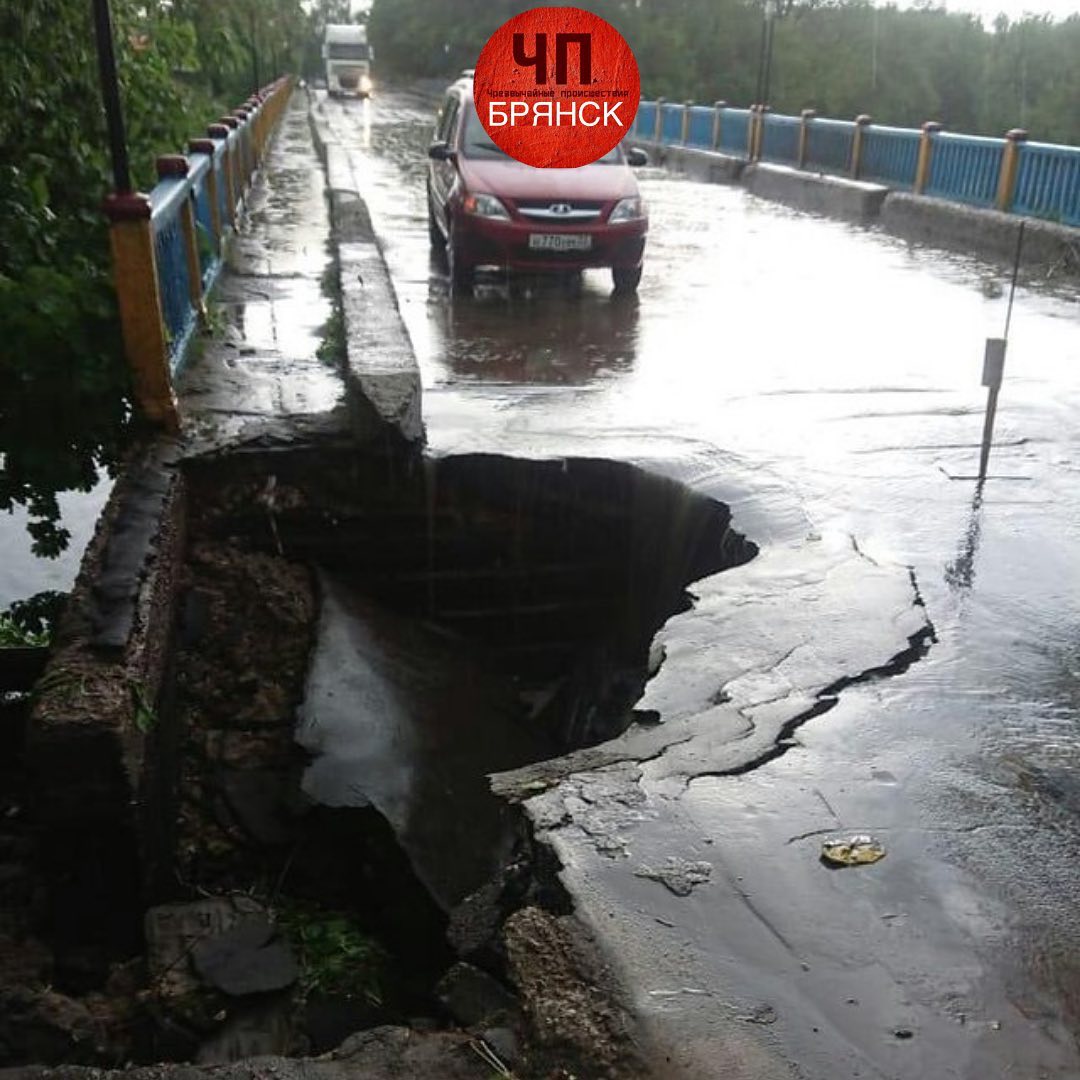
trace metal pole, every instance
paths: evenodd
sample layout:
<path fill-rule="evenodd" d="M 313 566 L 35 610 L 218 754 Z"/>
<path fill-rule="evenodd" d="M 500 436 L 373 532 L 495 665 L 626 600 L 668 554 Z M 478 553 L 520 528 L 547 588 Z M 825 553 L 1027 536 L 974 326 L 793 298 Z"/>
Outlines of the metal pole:
<path fill-rule="evenodd" d="M 132 188 L 124 122 L 117 75 L 113 34 L 108 0 L 93 0 L 94 21 L 102 96 L 107 121 L 114 185 L 117 194 L 128 194 L 132 192 Z"/>
<path fill-rule="evenodd" d="M 768 105 L 769 101 L 771 77 L 771 71 L 775 22 L 774 18 L 770 17 L 767 22 L 768 33 L 763 86 L 763 95 L 761 100 L 761 104 Z"/>
<path fill-rule="evenodd" d="M 988 394 L 982 439 L 978 477 L 979 484 L 986 480 L 999 392 L 1003 376 L 1003 371 L 1023 242 L 1025 222 L 1021 221 L 1018 230 L 1011 285 L 1003 339 L 988 339 L 983 381 L 988 387 Z"/>
<path fill-rule="evenodd" d="M 762 97 L 763 77 L 765 61 L 765 54 L 767 37 L 768 17 L 765 13 L 767 9 L 763 6 L 763 15 L 762 30 L 759 49 L 759 57 L 757 71 L 757 75 L 754 98 L 752 104 L 758 104 L 762 103 Z"/>
<path fill-rule="evenodd" d="M 256 17 L 254 9 L 252 7 L 249 11 L 249 18 L 252 58 L 253 72 L 253 93 L 260 89 L 260 76 L 258 50 L 256 40 Z"/>

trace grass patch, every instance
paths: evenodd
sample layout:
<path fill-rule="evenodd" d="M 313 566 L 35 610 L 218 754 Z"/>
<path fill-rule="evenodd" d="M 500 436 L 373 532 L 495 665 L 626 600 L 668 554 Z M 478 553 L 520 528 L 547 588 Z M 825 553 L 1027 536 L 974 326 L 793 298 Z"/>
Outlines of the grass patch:
<path fill-rule="evenodd" d="M 382 1005 L 383 973 L 387 957 L 381 946 L 367 934 L 345 913 L 323 910 L 311 905 L 288 902 L 277 909 L 276 922 L 296 952 L 301 966 L 300 988 L 304 996 L 317 993 L 364 1000 L 373 1005 Z"/>

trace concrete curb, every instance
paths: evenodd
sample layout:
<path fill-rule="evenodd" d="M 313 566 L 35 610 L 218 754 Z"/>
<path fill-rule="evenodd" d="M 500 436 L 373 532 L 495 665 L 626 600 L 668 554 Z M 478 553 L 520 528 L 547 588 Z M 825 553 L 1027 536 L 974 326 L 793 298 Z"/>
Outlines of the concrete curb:
<path fill-rule="evenodd" d="M 686 147 L 675 147 L 646 140 L 629 140 L 647 151 L 650 156 L 650 163 L 666 166 L 692 179 L 713 183 L 738 183 L 747 164 L 743 158 L 718 152 Z"/>
<path fill-rule="evenodd" d="M 972 253 L 985 258 L 1011 262 L 1021 221 L 1026 222 L 1023 263 L 1080 276 L 1080 228 L 893 190 L 883 185 L 807 171 L 770 163 L 749 163 L 745 159 L 718 152 L 656 143 L 648 139 L 630 139 L 649 153 L 652 162 L 699 181 L 741 184 L 754 195 L 808 212 L 864 224 L 877 223 L 892 235 L 934 247 Z"/>
<path fill-rule="evenodd" d="M 414 445 L 423 440 L 422 389 L 419 367 L 401 316 L 387 266 L 346 152 L 317 113 L 313 101 L 309 103 L 309 121 L 318 154 L 325 164 L 330 205 L 331 231 L 340 278 L 340 299 L 345 338 L 345 383 L 354 435 L 363 444 L 390 434 Z"/>
<path fill-rule="evenodd" d="M 1080 276 L 1080 229 L 1031 218 L 963 205 L 940 199 L 891 191 L 882 209 L 881 224 L 888 232 L 910 240 L 1011 261 L 1015 253 L 1020 224 L 1025 223 L 1022 261 L 1024 265 L 1038 264 L 1050 266 Z"/>
<path fill-rule="evenodd" d="M 139 892 L 162 874 L 168 857 L 171 807 L 169 773 L 176 761 L 165 744 L 171 735 L 157 714 L 171 646 L 179 578 L 184 557 L 185 488 L 179 443 L 163 438 L 135 450 L 101 515 L 64 614 L 45 673 L 37 685 L 27 741 L 28 768 L 37 779 L 35 811 L 65 847 L 54 855 L 77 862 L 86 837 L 109 835 L 111 856 L 126 868 L 109 882 L 118 907 L 136 904 Z"/>
<path fill-rule="evenodd" d="M 767 163 L 757 163 L 744 168 L 742 175 L 743 183 L 752 194 L 786 204 L 801 210 L 863 223 L 874 220 L 878 217 L 888 194 L 888 188 L 882 185 L 835 177 L 825 174 L 800 171 L 791 167 Z"/>

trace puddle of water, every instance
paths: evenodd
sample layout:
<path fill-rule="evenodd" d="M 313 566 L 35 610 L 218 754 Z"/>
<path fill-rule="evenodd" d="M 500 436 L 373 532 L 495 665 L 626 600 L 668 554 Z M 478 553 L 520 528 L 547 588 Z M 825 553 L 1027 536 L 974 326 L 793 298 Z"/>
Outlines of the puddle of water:
<path fill-rule="evenodd" d="M 98 518 L 112 488 L 113 480 L 103 476 L 91 492 L 63 492 L 57 495 L 61 513 L 60 524 L 70 532 L 71 538 L 65 550 L 55 558 L 40 558 L 32 551 L 33 539 L 26 529 L 31 517 L 19 507 L 0 516 L 0 611 L 5 609 L 13 602 L 45 590 L 68 591 L 73 584 L 86 546 L 93 534 Z"/>

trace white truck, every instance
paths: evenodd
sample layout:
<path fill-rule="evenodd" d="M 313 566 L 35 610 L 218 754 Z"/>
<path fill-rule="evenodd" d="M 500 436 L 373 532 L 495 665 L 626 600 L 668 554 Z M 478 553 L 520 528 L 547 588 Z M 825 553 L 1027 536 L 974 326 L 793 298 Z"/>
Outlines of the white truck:
<path fill-rule="evenodd" d="M 325 29 L 322 56 L 326 66 L 326 81 L 328 93 L 332 96 L 355 94 L 363 99 L 372 93 L 371 64 L 374 58 L 367 40 L 366 26 L 350 24 L 328 24 Z"/>

